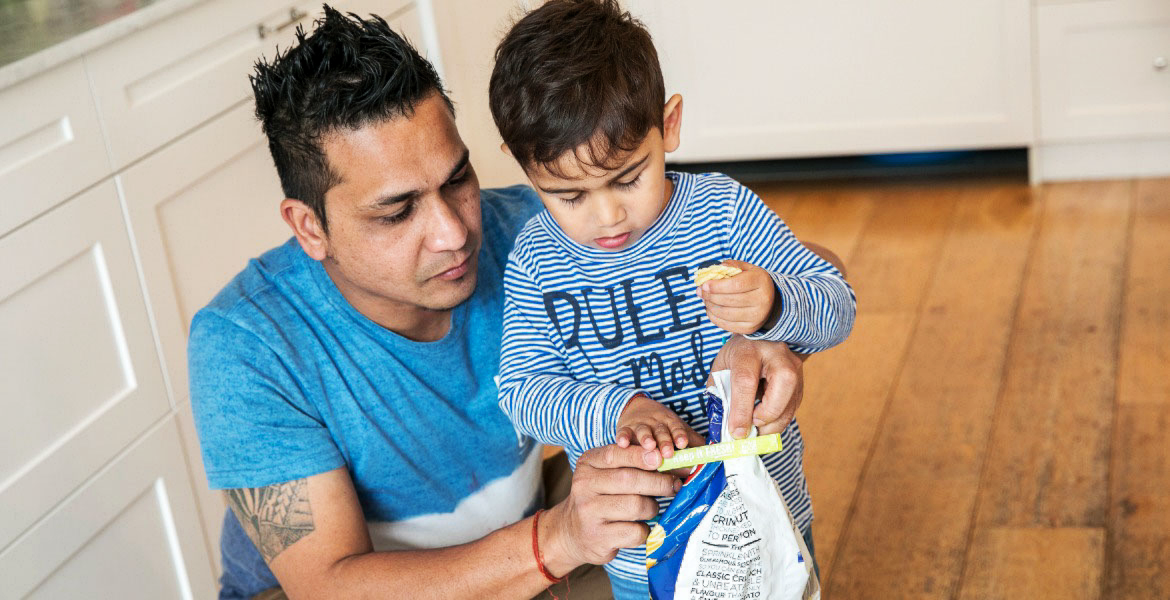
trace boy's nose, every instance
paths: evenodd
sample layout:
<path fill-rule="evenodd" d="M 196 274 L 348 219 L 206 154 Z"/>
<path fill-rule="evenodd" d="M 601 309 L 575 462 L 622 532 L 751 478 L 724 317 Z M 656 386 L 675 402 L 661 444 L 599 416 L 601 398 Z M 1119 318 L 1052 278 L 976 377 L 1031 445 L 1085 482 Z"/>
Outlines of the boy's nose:
<path fill-rule="evenodd" d="M 620 224 L 625 218 L 626 214 L 624 208 L 620 202 L 609 198 L 603 198 L 599 204 L 597 215 L 598 224 L 602 227 L 611 227 Z"/>

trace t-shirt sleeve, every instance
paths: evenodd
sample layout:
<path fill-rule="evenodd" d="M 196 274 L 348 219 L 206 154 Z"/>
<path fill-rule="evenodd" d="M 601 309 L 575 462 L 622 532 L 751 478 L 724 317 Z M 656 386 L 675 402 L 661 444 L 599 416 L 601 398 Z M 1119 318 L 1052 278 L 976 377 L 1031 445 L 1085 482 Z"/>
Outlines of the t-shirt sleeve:
<path fill-rule="evenodd" d="M 838 269 L 801 244 L 785 223 L 751 190 L 737 183 L 728 250 L 729 257 L 755 265 L 769 272 L 775 284 L 781 307 L 781 313 L 777 323 L 770 329 L 746 337 L 787 342 L 795 352 L 810 353 L 826 349 L 844 341 L 852 330 L 856 311 L 856 299 L 853 291 Z"/>
<path fill-rule="evenodd" d="M 343 466 L 345 461 L 315 408 L 305 397 L 287 365 L 260 337 L 216 313 L 202 310 L 193 320 L 188 349 L 191 401 L 209 485 L 214 489 L 260 487 L 310 476 Z"/>

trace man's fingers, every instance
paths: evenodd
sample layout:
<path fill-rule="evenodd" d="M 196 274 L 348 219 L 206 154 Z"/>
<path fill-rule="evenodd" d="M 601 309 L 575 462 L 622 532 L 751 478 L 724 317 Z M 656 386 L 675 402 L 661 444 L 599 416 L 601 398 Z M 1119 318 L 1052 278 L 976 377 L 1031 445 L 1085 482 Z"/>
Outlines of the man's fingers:
<path fill-rule="evenodd" d="M 591 449 L 582 454 L 578 462 L 578 470 L 582 465 L 601 470 L 628 467 L 646 470 L 654 470 L 661 465 L 661 456 L 655 451 L 648 451 L 638 446 L 631 446 L 623 449 L 615 444 Z"/>
<path fill-rule="evenodd" d="M 602 470 L 595 473 L 589 479 L 590 490 L 599 495 L 668 496 L 675 494 L 675 484 L 677 480 L 668 474 L 648 471 L 632 468 Z"/>
<path fill-rule="evenodd" d="M 731 364 L 731 400 L 732 408 L 729 420 L 729 428 L 734 438 L 739 439 L 747 435 L 753 412 L 759 384 L 760 367 L 757 362 L 758 358 L 753 356 L 753 361 L 736 361 Z"/>
<path fill-rule="evenodd" d="M 790 368 L 771 368 L 765 374 L 765 383 L 761 402 L 755 409 L 753 413 L 753 423 L 758 427 L 780 420 L 787 414 L 786 420 L 790 420 L 795 411 L 795 405 L 799 405 L 799 386 L 802 379 L 797 371 L 800 367 L 799 363 L 794 364 L 790 361 L 785 364 Z"/>

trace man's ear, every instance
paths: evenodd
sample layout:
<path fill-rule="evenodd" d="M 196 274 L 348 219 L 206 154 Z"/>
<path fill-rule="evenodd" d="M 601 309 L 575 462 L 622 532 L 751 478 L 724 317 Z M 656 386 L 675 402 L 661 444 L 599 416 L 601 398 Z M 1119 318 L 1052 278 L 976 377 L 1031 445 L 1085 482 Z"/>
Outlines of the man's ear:
<path fill-rule="evenodd" d="M 679 147 L 681 139 L 682 103 L 682 98 L 680 94 L 675 94 L 668 99 L 664 109 L 663 133 L 664 151 L 669 153 L 675 151 Z"/>
<path fill-rule="evenodd" d="M 507 144 L 502 142 L 500 146 L 501 151 L 509 156 L 514 158 Z"/>
<path fill-rule="evenodd" d="M 328 239 L 315 212 L 301 200 L 286 198 L 281 202 L 280 207 L 281 216 L 292 230 L 298 242 L 306 254 L 315 260 L 320 261 L 325 259 L 328 253 Z"/>

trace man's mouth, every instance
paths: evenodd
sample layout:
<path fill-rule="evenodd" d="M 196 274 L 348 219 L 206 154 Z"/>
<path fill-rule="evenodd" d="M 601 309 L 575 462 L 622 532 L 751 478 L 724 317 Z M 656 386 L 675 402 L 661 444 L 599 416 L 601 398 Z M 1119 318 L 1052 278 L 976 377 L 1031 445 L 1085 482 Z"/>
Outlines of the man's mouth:
<path fill-rule="evenodd" d="M 599 246 L 606 249 L 614 249 L 623 245 L 630 238 L 630 232 L 611 237 L 603 237 L 595 238 L 594 242 Z"/>
<path fill-rule="evenodd" d="M 471 254 L 469 254 L 461 263 L 435 276 L 436 278 L 447 281 L 453 281 L 462 277 L 468 272 L 470 263 Z"/>

